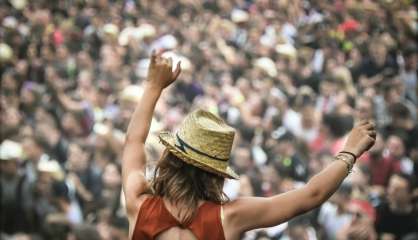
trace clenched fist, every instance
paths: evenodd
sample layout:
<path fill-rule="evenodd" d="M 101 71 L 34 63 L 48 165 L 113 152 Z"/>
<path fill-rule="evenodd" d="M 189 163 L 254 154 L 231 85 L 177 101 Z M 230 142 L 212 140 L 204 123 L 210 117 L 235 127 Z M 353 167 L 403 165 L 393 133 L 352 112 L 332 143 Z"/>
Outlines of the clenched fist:
<path fill-rule="evenodd" d="M 375 125 L 372 123 L 368 121 L 361 121 L 353 128 L 349 134 L 349 135 L 345 144 L 343 151 L 347 151 L 352 153 L 356 155 L 358 157 L 371 148 L 374 144 L 376 138 L 376 134 Z"/>
<path fill-rule="evenodd" d="M 158 54 L 153 51 L 150 62 L 147 81 L 148 85 L 152 87 L 155 87 L 162 90 L 168 86 L 176 80 L 179 75 L 181 71 L 180 62 L 178 62 L 176 69 L 172 72 L 172 59 L 170 58 L 166 59 L 161 56 L 162 52 L 158 53 Z"/>

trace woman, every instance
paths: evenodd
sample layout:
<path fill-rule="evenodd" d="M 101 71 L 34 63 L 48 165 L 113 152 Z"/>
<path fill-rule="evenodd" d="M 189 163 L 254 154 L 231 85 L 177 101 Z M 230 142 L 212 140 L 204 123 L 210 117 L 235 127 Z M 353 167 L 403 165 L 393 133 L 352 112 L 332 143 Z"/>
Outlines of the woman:
<path fill-rule="evenodd" d="M 252 229 L 273 226 L 286 221 L 295 216 L 315 208 L 328 199 L 335 191 L 350 171 L 357 158 L 373 145 L 375 137 L 374 124 L 363 122 L 356 126 L 349 135 L 343 152 L 339 153 L 330 165 L 310 180 L 304 187 L 282 194 L 267 198 L 253 197 L 241 198 L 229 202 L 222 191 L 224 178 L 238 178 L 237 174 L 227 166 L 234 136 L 234 129 L 212 114 L 203 110 L 198 110 L 188 115 L 176 133 L 161 133 L 159 137 L 166 149 L 157 166 L 155 176 L 150 184 L 146 181 L 145 174 L 146 159 L 144 146 L 147 138 L 154 109 L 159 97 L 164 89 L 176 80 L 181 71 L 180 62 L 172 73 L 172 60 L 163 58 L 160 54 L 153 53 L 143 96 L 136 109 L 129 124 L 123 155 L 123 186 L 126 199 L 128 217 L 130 225 L 130 238 L 135 239 L 180 239 L 184 240 L 199 239 L 224 239 L 228 240 L 239 239 L 244 232 Z"/>

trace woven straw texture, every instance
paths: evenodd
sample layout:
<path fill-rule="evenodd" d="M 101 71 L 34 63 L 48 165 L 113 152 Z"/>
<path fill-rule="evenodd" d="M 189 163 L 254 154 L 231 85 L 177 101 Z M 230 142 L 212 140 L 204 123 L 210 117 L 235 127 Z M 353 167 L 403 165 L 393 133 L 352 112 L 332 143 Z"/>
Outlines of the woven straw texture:
<path fill-rule="evenodd" d="M 221 119 L 212 113 L 200 109 L 193 112 L 186 117 L 176 134 L 168 132 L 161 132 L 159 135 L 160 140 L 167 148 L 171 152 L 176 156 L 187 163 L 202 169 L 227 178 L 239 179 L 239 177 L 228 165 L 235 132 L 233 128 L 229 126 Z"/>

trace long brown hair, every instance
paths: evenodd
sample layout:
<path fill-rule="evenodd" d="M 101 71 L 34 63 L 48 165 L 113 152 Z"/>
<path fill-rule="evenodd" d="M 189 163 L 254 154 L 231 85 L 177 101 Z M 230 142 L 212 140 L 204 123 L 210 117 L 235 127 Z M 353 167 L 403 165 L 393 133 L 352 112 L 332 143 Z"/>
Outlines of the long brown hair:
<path fill-rule="evenodd" d="M 160 196 L 165 198 L 172 204 L 176 206 L 180 209 L 179 214 L 182 223 L 187 223 L 191 221 L 196 213 L 198 206 L 199 200 L 208 201 L 218 204 L 222 204 L 230 200 L 223 191 L 224 178 L 200 169 L 186 163 L 171 153 L 167 150 L 165 150 L 161 158 L 157 164 L 151 184 L 151 190 L 154 195 Z"/>

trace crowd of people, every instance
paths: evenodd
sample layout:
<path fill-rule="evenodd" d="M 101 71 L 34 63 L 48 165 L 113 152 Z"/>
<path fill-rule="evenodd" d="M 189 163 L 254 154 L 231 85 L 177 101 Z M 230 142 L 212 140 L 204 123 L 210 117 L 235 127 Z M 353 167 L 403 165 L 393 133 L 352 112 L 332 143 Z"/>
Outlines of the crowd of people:
<path fill-rule="evenodd" d="M 181 61 L 182 72 L 176 84 L 166 90 L 157 106 L 147 147 L 149 177 L 163 148 L 156 135 L 160 130 L 173 130 L 191 109 L 204 108 L 222 117 L 237 130 L 231 163 L 240 176 L 240 181 L 227 180 L 223 189 L 232 201 L 239 196 L 270 196 L 297 188 L 331 161 L 344 142 L 346 134 L 358 120 L 371 119 L 377 124 L 378 132 L 375 146 L 357 161 L 356 167 L 332 198 L 316 210 L 276 227 L 249 232 L 242 239 L 312 240 L 316 239 L 359 240 L 407 240 L 418 239 L 418 97 L 417 71 L 418 51 L 416 40 L 418 31 L 416 0 L 393 1 L 345 0 L 329 1 L 311 0 L 183 0 L 175 1 L 153 0 L 10 0 L 0 2 L 0 72 L 1 76 L 0 155 L 0 239 L 127 239 L 128 230 L 123 197 L 121 193 L 121 155 L 127 125 L 143 89 L 140 85 L 146 77 L 150 54 L 153 49 L 161 50 L 175 62 Z"/>

